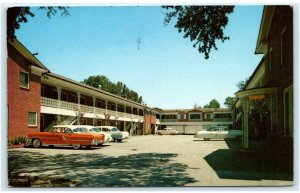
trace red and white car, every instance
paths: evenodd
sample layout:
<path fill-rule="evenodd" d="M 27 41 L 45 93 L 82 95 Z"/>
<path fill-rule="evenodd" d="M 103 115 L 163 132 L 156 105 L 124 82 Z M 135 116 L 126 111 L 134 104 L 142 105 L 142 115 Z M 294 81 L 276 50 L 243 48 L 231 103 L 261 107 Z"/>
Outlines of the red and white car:
<path fill-rule="evenodd" d="M 28 138 L 31 140 L 25 145 L 33 145 L 33 147 L 37 148 L 43 146 L 71 146 L 75 149 L 78 149 L 84 146 L 87 148 L 89 148 L 94 145 L 98 145 L 103 143 L 104 139 L 104 135 L 97 135 L 90 133 L 74 133 L 71 128 L 68 127 L 70 126 L 61 125 L 63 126 L 56 126 L 50 129 L 49 131 L 45 132 L 33 132 L 28 134 Z"/>

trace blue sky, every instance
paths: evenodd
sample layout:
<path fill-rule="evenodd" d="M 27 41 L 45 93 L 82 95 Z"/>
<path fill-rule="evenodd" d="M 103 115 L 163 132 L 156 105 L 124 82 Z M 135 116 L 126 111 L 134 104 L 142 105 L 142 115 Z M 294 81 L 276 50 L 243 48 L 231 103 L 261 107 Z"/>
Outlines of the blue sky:
<path fill-rule="evenodd" d="M 237 90 L 236 85 L 239 81 L 244 80 L 251 75 L 262 57 L 254 54 L 256 42 L 262 14 L 263 6 L 236 6 L 234 12 L 229 17 L 229 23 L 224 33 L 230 36 L 230 40 L 217 44 L 218 50 L 212 50 L 209 60 L 204 60 L 204 55 L 199 53 L 190 40 L 183 37 L 172 24 L 163 27 L 164 15 L 161 13 L 162 9 L 158 6 L 97 7 L 70 7 L 70 17 L 61 17 L 59 13 L 51 19 L 47 18 L 44 10 L 31 9 L 36 16 L 29 19 L 28 23 L 22 25 L 16 34 L 19 40 L 33 53 L 38 52 L 37 58 L 53 72 L 80 82 L 91 75 L 106 75 L 112 82 L 121 81 L 141 95 L 148 106 L 167 109 L 192 108 L 195 103 L 202 106 L 215 98 L 223 105 L 226 96 L 233 96 Z M 141 43 L 138 50 L 138 39 Z"/>

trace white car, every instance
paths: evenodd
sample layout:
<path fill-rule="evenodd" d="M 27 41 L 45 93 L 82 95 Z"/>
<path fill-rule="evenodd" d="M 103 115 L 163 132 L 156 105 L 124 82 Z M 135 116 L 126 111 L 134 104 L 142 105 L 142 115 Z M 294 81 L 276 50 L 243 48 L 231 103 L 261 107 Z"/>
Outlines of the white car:
<path fill-rule="evenodd" d="M 240 130 L 228 130 L 226 127 L 222 126 L 213 126 L 215 127 L 211 127 L 205 131 L 198 131 L 194 137 L 195 138 L 199 138 L 204 140 L 217 139 L 228 139 L 241 140 L 242 136 L 242 131 Z"/>
<path fill-rule="evenodd" d="M 128 139 L 129 137 L 129 133 L 125 131 L 120 131 L 117 127 L 111 126 L 96 126 L 99 130 L 103 132 L 108 133 L 111 135 L 113 141 L 117 141 L 120 142 L 124 139 Z"/>
<path fill-rule="evenodd" d="M 105 138 L 105 143 L 108 142 L 113 141 L 113 139 L 111 135 L 112 134 L 110 134 L 106 132 L 101 131 L 100 129 L 95 126 L 87 126 L 88 131 L 92 133 L 95 133 L 104 134 Z"/>
<path fill-rule="evenodd" d="M 159 135 L 172 135 L 179 134 L 179 132 L 175 130 L 174 130 L 171 128 L 166 128 L 162 130 L 158 130 L 157 133 Z"/>

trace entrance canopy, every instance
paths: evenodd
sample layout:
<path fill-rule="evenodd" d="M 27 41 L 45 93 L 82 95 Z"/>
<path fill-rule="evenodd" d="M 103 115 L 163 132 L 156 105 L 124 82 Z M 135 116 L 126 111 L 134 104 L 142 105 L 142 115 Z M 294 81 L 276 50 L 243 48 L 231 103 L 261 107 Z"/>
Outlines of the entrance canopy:
<path fill-rule="evenodd" d="M 265 99 L 263 98 L 265 94 L 272 94 L 277 92 L 277 87 L 259 87 L 261 88 L 256 88 L 240 91 L 235 93 L 235 95 L 239 98 L 249 97 L 249 100 L 261 99 Z"/>

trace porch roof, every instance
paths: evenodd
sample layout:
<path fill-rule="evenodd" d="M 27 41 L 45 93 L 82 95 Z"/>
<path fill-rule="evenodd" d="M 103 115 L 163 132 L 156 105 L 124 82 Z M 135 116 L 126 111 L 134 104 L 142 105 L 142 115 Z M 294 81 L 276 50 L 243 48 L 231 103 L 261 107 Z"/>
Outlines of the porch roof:
<path fill-rule="evenodd" d="M 265 94 L 276 93 L 278 88 L 276 87 L 256 87 L 258 88 L 253 88 L 245 90 L 240 91 L 235 93 L 235 95 L 239 97 L 239 98 L 246 97 L 250 96 L 255 95 Z"/>

